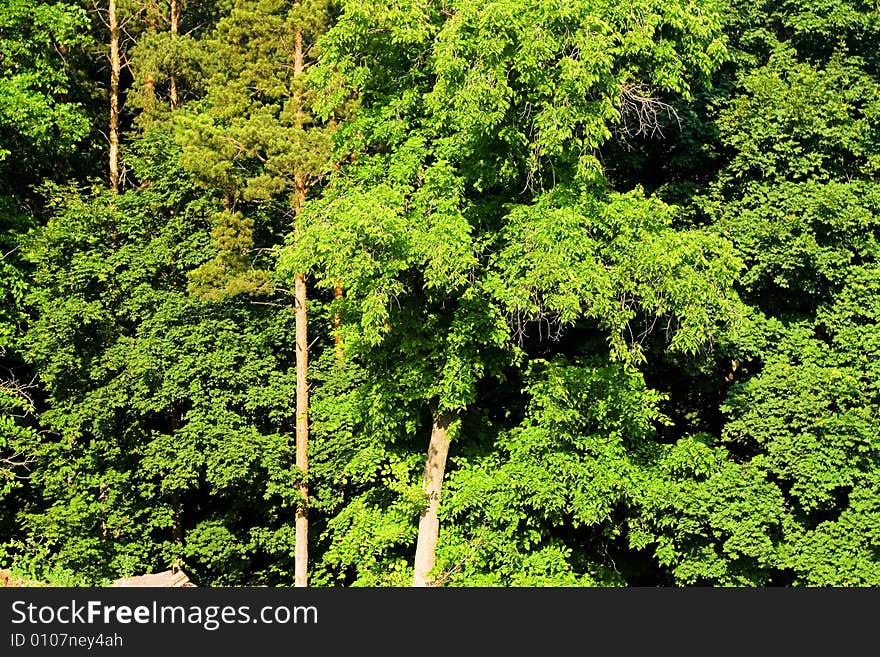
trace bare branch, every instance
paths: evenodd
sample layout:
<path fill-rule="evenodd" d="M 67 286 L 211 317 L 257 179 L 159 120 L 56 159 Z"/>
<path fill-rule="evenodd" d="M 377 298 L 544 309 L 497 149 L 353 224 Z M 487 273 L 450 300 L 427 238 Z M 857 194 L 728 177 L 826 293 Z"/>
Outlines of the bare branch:
<path fill-rule="evenodd" d="M 675 109 L 652 94 L 652 90 L 644 82 L 624 83 L 620 89 L 619 97 L 621 120 L 616 132 L 625 139 L 644 137 L 664 136 L 662 130 L 663 114 L 667 120 L 674 119 L 680 128 L 681 121 Z"/>

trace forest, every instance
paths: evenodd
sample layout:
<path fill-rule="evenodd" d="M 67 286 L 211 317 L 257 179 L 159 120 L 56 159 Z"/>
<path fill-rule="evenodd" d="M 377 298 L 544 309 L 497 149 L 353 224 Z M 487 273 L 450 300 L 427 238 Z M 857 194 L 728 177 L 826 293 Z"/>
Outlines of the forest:
<path fill-rule="evenodd" d="M 96 586 L 121 577 L 181 567 L 197 586 L 428 587 L 859 587 L 880 585 L 880 4 L 864 0 L 0 0 L 0 569 L 57 586 Z"/>

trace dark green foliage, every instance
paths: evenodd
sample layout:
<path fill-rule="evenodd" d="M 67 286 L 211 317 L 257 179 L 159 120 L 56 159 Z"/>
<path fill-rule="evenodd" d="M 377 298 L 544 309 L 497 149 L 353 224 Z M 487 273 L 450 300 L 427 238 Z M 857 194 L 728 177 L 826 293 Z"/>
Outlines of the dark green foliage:
<path fill-rule="evenodd" d="M 572 328 L 594 332 L 601 340 L 582 349 L 592 360 L 642 363 L 641 343 L 656 325 L 664 327 L 669 349 L 694 354 L 715 338 L 719 325 L 737 322 L 741 311 L 731 290 L 739 265 L 725 241 L 702 231 L 676 231 L 671 224 L 675 209 L 637 189 L 624 195 L 610 190 L 595 152 L 621 117 L 621 98 L 635 84 L 689 97 L 690 85 L 710 73 L 723 49 L 714 17 L 649 3 L 638 8 L 645 21 L 633 23 L 611 5 L 537 3 L 525 13 L 517 3 L 462 4 L 449 14 L 426 6 L 408 13 L 377 4 L 350 2 L 325 41 L 325 78 L 352 86 L 361 102 L 339 143 L 351 153 L 323 195 L 304 211 L 302 231 L 281 259 L 281 275 L 313 270 L 318 286 L 344 285 L 346 296 L 340 306 L 348 367 L 362 370 L 352 425 L 371 440 L 349 457 L 377 473 L 359 486 L 336 494 L 340 509 L 328 525 L 328 563 L 337 578 L 354 584 L 401 583 L 408 577 L 405 561 L 420 506 L 416 479 L 433 409 L 455 410 L 450 500 L 452 526 L 440 538 L 445 568 L 483 539 L 491 542 L 464 571 L 483 582 L 594 583 L 612 581 L 595 542 L 585 547 L 576 532 L 553 536 L 546 523 L 584 526 L 597 533 L 617 505 L 614 486 L 577 491 L 587 480 L 619 479 L 626 452 L 592 463 L 577 457 L 585 448 L 576 433 L 591 426 L 588 419 L 567 428 L 574 444 L 545 482 L 527 480 L 536 464 L 553 457 L 551 434 L 510 427 L 519 444 L 493 447 L 503 426 L 482 427 L 478 418 L 487 411 L 479 390 L 494 384 L 508 390 L 533 359 L 525 340 L 563 334 Z M 483 467 L 498 489 L 493 516 L 510 515 L 495 538 L 462 537 L 456 528 L 484 526 L 478 510 L 458 501 L 457 472 Z M 381 39 L 424 53 L 416 59 L 391 59 L 375 70 L 371 60 L 393 50 Z M 539 491 L 561 478 L 571 479 L 571 487 L 548 497 Z M 510 460 L 509 470 L 477 465 L 486 459 Z M 511 502 L 526 493 L 536 496 L 531 507 Z M 651 36 L 666 29 L 672 38 L 658 46 Z M 494 547 L 508 554 L 498 563 L 488 556 Z M 474 455 L 457 454 L 458 446 L 473 445 Z M 517 397 L 500 400 L 516 414 Z M 636 433 L 640 439 L 649 435 L 650 422 Z M 558 507 L 567 501 L 573 508 L 563 515 Z"/>
<path fill-rule="evenodd" d="M 36 269 L 32 303 L 37 314 L 26 343 L 29 360 L 36 365 L 52 405 L 42 416 L 50 431 L 38 447 L 41 466 L 33 481 L 47 506 L 23 515 L 27 543 L 48 551 L 44 565 L 70 570 L 89 580 L 169 566 L 177 558 L 202 582 L 235 583 L 274 581 L 286 571 L 275 555 L 282 521 L 291 494 L 284 486 L 269 494 L 272 479 L 289 477 L 288 436 L 276 430 L 290 420 L 286 405 L 292 391 L 287 377 L 285 335 L 293 322 L 289 312 L 238 304 L 212 305 L 186 295 L 187 274 L 211 252 L 206 231 L 210 200 L 165 191 L 182 189 L 183 172 L 172 168 L 173 189 L 160 179 L 144 189 L 118 196 L 103 191 L 80 195 L 71 190 L 56 190 L 59 212 L 33 239 L 28 254 Z M 160 174 L 174 148 L 155 133 L 135 167 L 151 177 Z"/>
<path fill-rule="evenodd" d="M 491 450 L 473 459 L 463 459 L 449 482 L 450 502 L 445 512 L 451 531 L 439 556 L 442 581 L 451 585 L 574 586 L 620 585 L 627 582 L 608 559 L 608 549 L 621 537 L 621 514 L 636 491 L 635 483 L 650 452 L 655 423 L 665 421 L 658 409 L 659 394 L 646 389 L 638 371 L 621 366 L 587 362 L 567 363 L 559 359 L 553 362 L 532 361 L 526 391 L 529 402 L 524 420 L 515 428 L 501 432 Z"/>
<path fill-rule="evenodd" d="M 214 243 L 219 247 L 217 256 L 191 273 L 194 292 L 211 299 L 245 293 L 263 295 L 273 290 L 273 253 L 288 233 L 299 204 L 298 194 L 316 186 L 331 167 L 331 141 L 335 122 L 324 122 L 312 112 L 315 92 L 309 84 L 308 70 L 293 74 L 296 31 L 300 29 L 306 53 L 304 64 L 311 64 L 319 50 L 315 42 L 328 21 L 326 1 L 292 5 L 283 1 L 239 0 L 204 38 L 191 46 L 199 66 L 204 96 L 178 116 L 176 137 L 182 148 L 182 163 L 193 175 L 194 180 L 223 199 L 212 219 Z"/>
<path fill-rule="evenodd" d="M 77 164 L 90 162 L 85 138 L 90 131 L 89 115 L 82 101 L 90 96 L 77 65 L 89 40 L 82 34 L 87 22 L 86 13 L 76 6 L 61 2 L 55 4 L 28 0 L 12 0 L 0 6 L 0 505 L 0 541 L 4 542 L 20 531 L 14 519 L 16 507 L 27 497 L 27 482 L 38 438 L 35 415 L 41 395 L 31 369 L 22 361 L 19 346 L 26 324 L 24 300 L 30 283 L 21 256 L 19 237 L 33 225 L 43 206 L 35 189 L 42 181 L 64 179 Z"/>
<path fill-rule="evenodd" d="M 77 103 L 70 101 L 74 74 L 66 63 L 64 53 L 73 58 L 75 49 L 87 43 L 82 31 L 87 21 L 85 12 L 75 6 L 61 2 L 51 4 L 34 0 L 8 0 L 0 10 L 0 163 L 0 177 L 3 183 L 2 193 L 9 193 L 12 183 L 20 187 L 21 181 L 9 181 L 8 176 L 34 174 L 34 168 L 43 174 L 52 157 L 69 158 L 80 140 L 89 132 L 89 123 Z"/>
<path fill-rule="evenodd" d="M 287 287 L 303 272 L 309 287 L 310 583 L 319 586 L 410 585 L 419 514 L 427 503 L 420 482 L 433 419 L 448 413 L 451 444 L 442 497 L 434 582 L 450 586 L 874 586 L 880 583 L 880 259 L 880 37 L 880 13 L 863 0 L 530 1 L 434 2 L 240 0 L 184 3 L 178 34 L 170 33 L 170 4 L 125 0 L 119 8 L 127 23 L 123 150 L 127 184 L 115 195 L 92 183 L 104 176 L 94 91 L 103 85 L 100 21 L 71 4 L 13 0 L 0 9 L 0 506 L 3 558 L 20 571 L 61 583 L 89 584 L 181 563 L 199 585 L 288 585 L 293 580 L 294 514 L 301 474 L 294 465 L 294 315 Z M 294 75 L 294 41 L 300 29 L 305 47 L 302 72 Z"/>
<path fill-rule="evenodd" d="M 878 203 L 876 180 L 880 137 L 878 133 L 877 10 L 857 2 L 788 3 L 783 11 L 765 19 L 761 65 L 743 70 L 737 89 L 718 115 L 719 136 L 730 157 L 705 208 L 742 255 L 748 267 L 740 283 L 756 311 L 749 330 L 733 338 L 727 349 L 750 370 L 734 384 L 722 409 L 728 419 L 719 436 L 746 473 L 761 477 L 763 492 L 755 499 L 754 515 L 776 520 L 765 532 L 775 548 L 765 554 L 761 581 L 816 585 L 876 585 L 877 559 L 870 546 L 877 462 L 878 395 L 873 354 L 877 327 Z M 773 515 L 756 502 L 769 494 L 779 500 Z"/>

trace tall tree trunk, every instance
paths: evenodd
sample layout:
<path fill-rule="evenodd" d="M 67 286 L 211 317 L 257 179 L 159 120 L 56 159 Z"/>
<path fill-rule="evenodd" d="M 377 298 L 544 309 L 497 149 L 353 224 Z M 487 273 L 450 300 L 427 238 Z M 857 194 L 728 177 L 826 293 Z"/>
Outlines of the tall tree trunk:
<path fill-rule="evenodd" d="M 295 517 L 295 587 L 308 587 L 308 503 L 309 489 L 307 480 L 308 468 L 308 410 L 309 406 L 308 385 L 307 294 L 305 274 L 301 272 L 295 275 L 296 390 L 296 466 L 301 475 L 299 490 L 301 500 L 297 507 Z M 307 185 L 306 178 L 303 172 L 297 170 L 294 174 L 294 212 L 296 221 L 306 197 Z M 298 26 L 295 31 L 294 70 L 294 79 L 303 73 L 304 66 L 303 41 L 302 29 Z M 304 126 L 303 116 L 302 97 L 295 79 L 294 84 L 295 126 L 300 129 Z"/>
<path fill-rule="evenodd" d="M 435 412 L 432 418 L 432 429 L 423 477 L 423 490 L 427 497 L 428 504 L 420 515 L 419 526 L 415 558 L 413 587 L 424 587 L 433 585 L 428 575 L 435 563 L 435 550 L 439 535 L 439 519 L 438 514 L 441 490 L 449 449 L 448 428 L 455 415 L 450 411 L 444 411 L 439 413 Z"/>
<path fill-rule="evenodd" d="M 342 339 L 339 333 L 339 329 L 341 325 L 341 319 L 340 314 L 337 310 L 333 316 L 332 324 L 334 335 L 334 350 L 337 362 L 341 363 L 343 360 Z M 338 284 L 334 286 L 334 300 L 337 301 L 341 300 L 344 296 L 344 290 L 342 286 Z"/>
<path fill-rule="evenodd" d="M 172 44 L 178 35 L 178 30 L 180 10 L 178 0 L 171 0 L 170 7 L 170 30 L 172 37 Z M 178 107 L 178 95 L 176 73 L 172 70 L 169 76 L 169 96 L 171 108 L 174 109 Z"/>
<path fill-rule="evenodd" d="M 119 28 L 117 12 L 117 0 L 109 0 L 108 13 L 108 20 L 110 43 L 110 105 L 109 128 L 109 173 L 111 190 L 118 191 L 120 181 L 119 166 L 119 93 L 121 66 L 121 61 L 119 49 Z"/>
<path fill-rule="evenodd" d="M 158 23 L 160 12 L 157 2 L 150 2 L 147 7 L 145 18 L 147 34 L 153 35 L 157 33 L 158 29 Z M 148 73 L 144 82 L 144 92 L 145 102 L 144 109 L 148 111 L 154 109 L 155 105 L 155 77 Z"/>
<path fill-rule="evenodd" d="M 296 467 L 300 471 L 302 479 L 299 485 L 301 500 L 296 509 L 295 520 L 295 587 L 308 587 L 308 501 L 309 489 L 307 480 L 308 468 L 308 359 L 306 291 L 305 276 L 301 273 L 296 273 L 295 281 L 296 385 Z"/>
<path fill-rule="evenodd" d="M 109 498 L 108 491 L 108 485 L 102 481 L 99 487 L 99 501 L 102 505 L 106 504 Z M 108 529 L 105 515 L 100 522 L 100 527 L 102 540 L 107 540 L 108 536 Z"/>
<path fill-rule="evenodd" d="M 182 546 L 184 541 L 183 514 L 183 504 L 179 493 L 175 493 L 171 495 L 172 517 L 172 540 L 177 546 Z M 177 434 L 180 431 L 182 415 L 178 409 L 172 409 L 170 420 L 170 427 L 172 436 Z"/>

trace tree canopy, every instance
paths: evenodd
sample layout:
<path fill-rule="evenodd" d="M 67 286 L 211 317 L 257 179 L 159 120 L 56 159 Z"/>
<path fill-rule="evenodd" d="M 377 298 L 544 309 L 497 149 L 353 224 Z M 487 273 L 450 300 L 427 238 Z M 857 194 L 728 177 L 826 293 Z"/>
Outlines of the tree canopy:
<path fill-rule="evenodd" d="M 123 35 L 111 37 L 104 4 L 13 0 L 0 10 L 0 565 L 37 579 L 86 585 L 182 564 L 199 585 L 302 585 L 323 586 L 870 586 L 880 583 L 880 415 L 880 232 L 880 13 L 862 0 L 514 1 L 264 0 L 112 1 Z"/>

